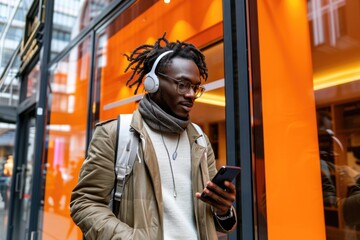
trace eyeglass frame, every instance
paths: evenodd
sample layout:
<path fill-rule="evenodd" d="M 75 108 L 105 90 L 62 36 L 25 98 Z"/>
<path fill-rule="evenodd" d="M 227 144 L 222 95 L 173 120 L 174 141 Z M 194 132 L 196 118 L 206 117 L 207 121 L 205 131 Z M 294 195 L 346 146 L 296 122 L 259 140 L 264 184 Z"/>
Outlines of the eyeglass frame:
<path fill-rule="evenodd" d="M 177 79 L 160 72 L 158 72 L 156 73 L 163 77 L 175 81 L 173 82 L 177 83 L 177 90 L 178 94 L 185 94 L 189 92 L 191 87 L 194 92 L 194 94 L 196 99 L 201 97 L 205 91 L 206 90 L 205 87 L 199 84 L 200 85 L 191 84 L 190 81 L 184 80 L 179 80 Z M 185 92 L 181 93 L 179 89 L 179 84 L 184 82 L 183 83 L 186 82 L 191 85 L 187 88 Z M 194 88 L 195 87 L 196 87 L 200 90 L 199 91 L 198 97 Z"/>

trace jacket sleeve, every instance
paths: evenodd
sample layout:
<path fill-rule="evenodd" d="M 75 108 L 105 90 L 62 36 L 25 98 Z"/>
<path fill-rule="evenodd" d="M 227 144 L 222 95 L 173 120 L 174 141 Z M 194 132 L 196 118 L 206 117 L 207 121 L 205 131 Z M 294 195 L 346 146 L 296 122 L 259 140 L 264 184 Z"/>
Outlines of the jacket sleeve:
<path fill-rule="evenodd" d="M 348 196 L 343 201 L 343 212 L 344 218 L 346 223 L 351 226 L 354 225 L 360 225 L 360 214 L 359 216 L 360 208 L 360 180 L 359 178 L 354 186 L 349 187 L 348 192 Z"/>
<path fill-rule="evenodd" d="M 84 234 L 87 240 L 96 239 L 132 239 L 133 229 L 126 224 L 120 221 L 112 212 L 108 206 L 111 196 L 111 192 L 114 186 L 115 177 L 114 162 L 114 149 L 116 145 L 116 121 L 97 126 L 89 146 L 88 155 L 82 166 L 78 182 L 72 192 L 70 206 L 71 216 L 73 220 L 80 228 Z M 117 236 L 121 233 L 121 237 Z"/>
<path fill-rule="evenodd" d="M 237 223 L 237 219 L 236 212 L 234 207 L 232 207 L 233 215 L 233 217 L 225 220 L 220 220 L 213 214 L 215 225 L 217 231 L 225 233 L 229 233 L 235 230 Z M 210 179 L 211 179 L 215 176 L 217 171 L 216 169 L 215 156 L 210 142 L 207 136 L 205 134 L 207 145 L 207 157 L 209 173 Z"/>

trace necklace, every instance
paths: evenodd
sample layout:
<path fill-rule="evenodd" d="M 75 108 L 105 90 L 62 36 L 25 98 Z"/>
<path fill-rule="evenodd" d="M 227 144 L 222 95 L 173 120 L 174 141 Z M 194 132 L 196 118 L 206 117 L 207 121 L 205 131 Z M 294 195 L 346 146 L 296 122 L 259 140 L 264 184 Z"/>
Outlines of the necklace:
<path fill-rule="evenodd" d="M 175 160 L 177 157 L 177 150 L 179 145 L 180 135 L 179 133 L 177 143 L 175 150 L 172 155 L 172 159 Z M 166 150 L 167 148 L 164 142 L 163 142 L 165 146 Z"/>
<path fill-rule="evenodd" d="M 168 158 L 171 171 L 172 178 L 173 184 L 173 188 L 174 192 L 173 195 L 175 199 L 177 197 L 176 186 L 174 176 L 172 165 L 171 159 L 170 156 L 169 151 L 165 143 L 164 138 L 162 132 L 161 133 L 161 137 L 162 141 L 167 153 Z M 180 138 L 180 134 L 179 133 L 178 138 L 176 148 L 173 154 L 172 155 L 173 160 L 175 160 L 177 156 L 177 151 L 179 143 Z"/>

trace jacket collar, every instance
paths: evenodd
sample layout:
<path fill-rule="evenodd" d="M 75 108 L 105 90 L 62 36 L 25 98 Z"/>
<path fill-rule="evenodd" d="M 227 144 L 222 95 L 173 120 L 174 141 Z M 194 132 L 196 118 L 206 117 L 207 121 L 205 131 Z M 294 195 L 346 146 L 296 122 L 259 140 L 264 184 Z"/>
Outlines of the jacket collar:
<path fill-rule="evenodd" d="M 144 123 L 141 115 L 138 109 L 136 109 L 133 113 L 133 119 L 132 117 L 131 127 L 135 130 L 136 130 L 141 136 L 144 130 Z M 188 127 L 186 129 L 189 139 L 190 145 L 191 147 L 195 141 L 201 136 L 196 130 L 192 123 L 189 123 Z"/>

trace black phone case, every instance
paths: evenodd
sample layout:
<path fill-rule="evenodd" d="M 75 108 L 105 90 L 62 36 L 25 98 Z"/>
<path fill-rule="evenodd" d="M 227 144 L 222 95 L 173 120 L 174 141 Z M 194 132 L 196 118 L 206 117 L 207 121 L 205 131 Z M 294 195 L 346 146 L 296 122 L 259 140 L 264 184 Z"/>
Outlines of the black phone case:
<path fill-rule="evenodd" d="M 226 189 L 224 182 L 226 180 L 231 182 L 237 177 L 240 172 L 240 167 L 234 166 L 222 166 L 217 173 L 211 181 L 223 189 Z M 202 193 L 202 197 L 205 198 L 206 198 L 206 194 L 204 193 Z"/>

